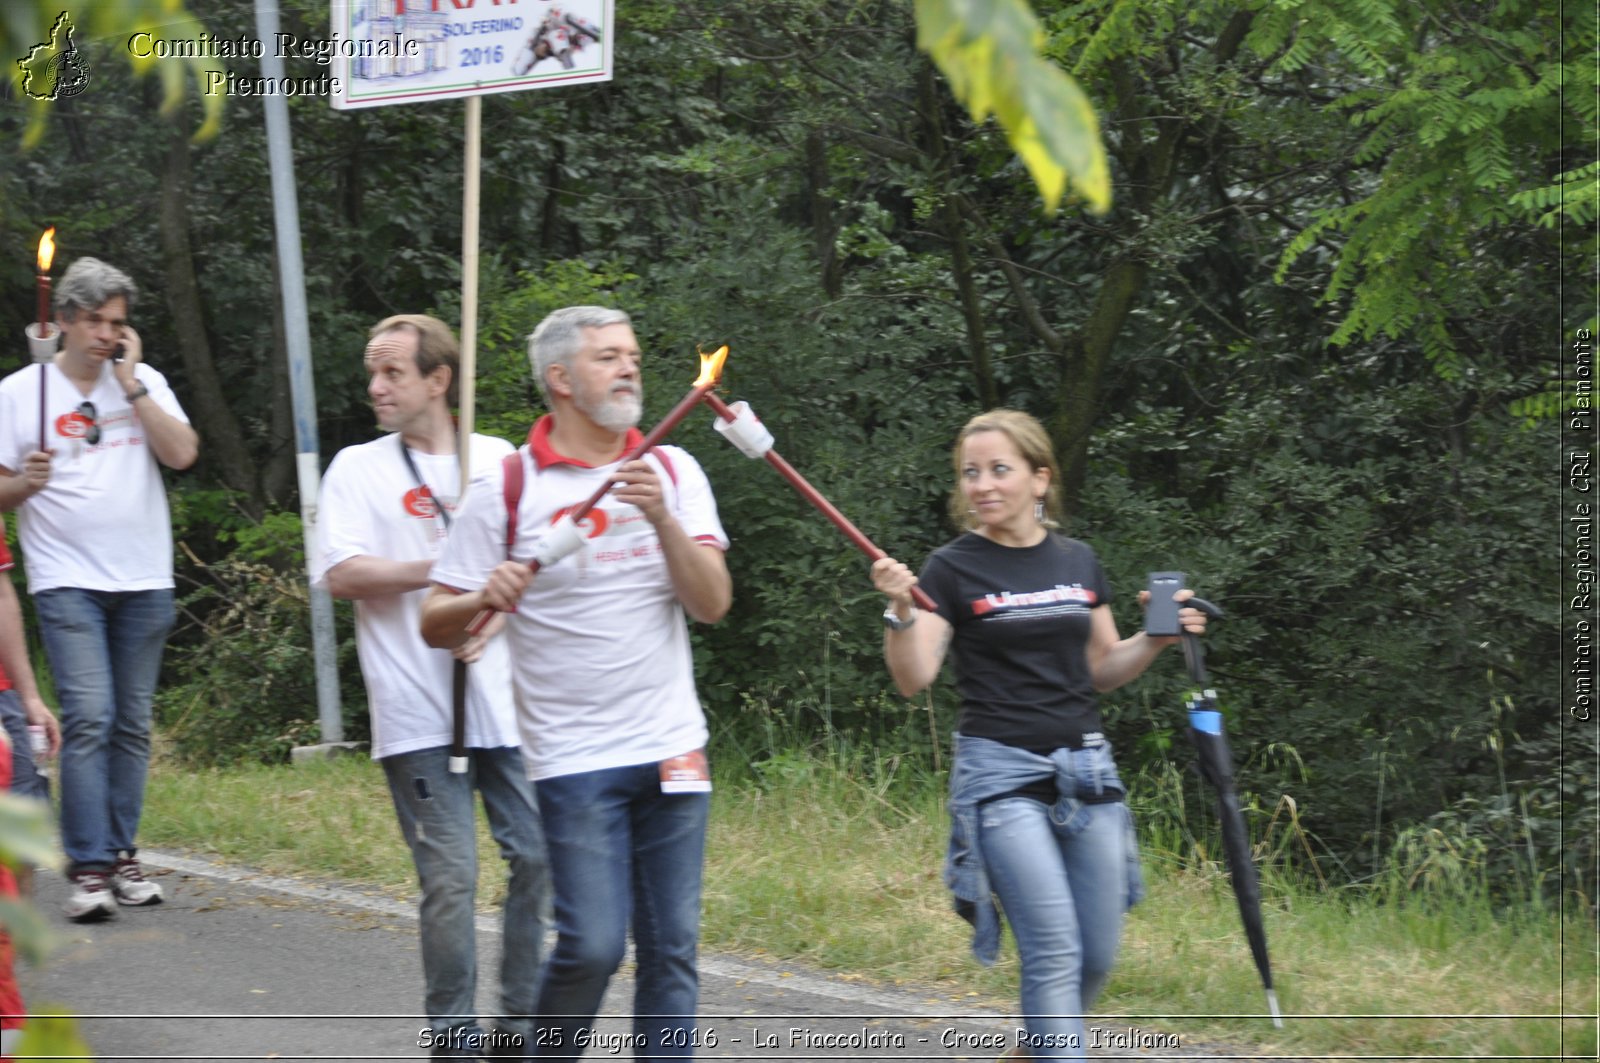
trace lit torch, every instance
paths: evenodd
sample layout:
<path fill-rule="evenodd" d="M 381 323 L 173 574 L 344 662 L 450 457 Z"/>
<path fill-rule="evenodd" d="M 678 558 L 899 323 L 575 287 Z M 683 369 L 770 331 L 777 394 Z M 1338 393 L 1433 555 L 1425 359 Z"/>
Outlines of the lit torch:
<path fill-rule="evenodd" d="M 47 441 L 47 363 L 54 359 L 61 331 L 50 321 L 50 301 L 51 287 L 50 270 L 55 250 L 54 234 L 56 229 L 52 225 L 42 234 L 37 250 L 37 321 L 24 328 L 32 360 L 40 365 L 39 424 L 39 449 L 44 451 Z"/>
<path fill-rule="evenodd" d="M 730 348 L 724 345 L 710 354 L 700 352 L 701 370 L 691 389 L 678 404 L 629 451 L 619 461 L 619 465 L 640 459 L 658 444 L 702 401 L 712 396 L 712 390 L 719 381 Z M 607 480 L 582 504 L 561 518 L 551 535 L 578 534 L 575 529 L 614 486 L 616 482 Z M 483 610 L 476 615 L 468 626 L 469 633 L 476 636 L 489 621 L 491 610 Z M 542 563 L 536 558 L 528 563 L 536 573 Z"/>
<path fill-rule="evenodd" d="M 33 362 L 43 362 L 53 360 L 61 332 L 52 322 L 50 313 L 51 279 L 49 273 L 55 252 L 54 227 L 50 227 L 43 234 L 39 242 L 37 256 L 37 320 L 24 328 Z"/>
<path fill-rule="evenodd" d="M 785 478 L 803 498 L 820 511 L 870 560 L 875 561 L 888 555 L 835 507 L 781 456 L 771 448 L 772 438 L 744 403 L 737 404 L 741 409 L 731 407 L 716 395 L 707 393 L 705 400 L 721 421 L 715 427 L 749 457 L 763 458 Z M 911 594 L 916 605 L 925 611 L 936 612 L 934 601 L 919 587 L 912 586 Z"/>
<path fill-rule="evenodd" d="M 43 233 L 39 242 L 37 255 L 38 329 L 41 336 L 48 336 L 50 325 L 49 306 L 50 302 L 51 282 L 49 274 L 55 250 L 54 237 L 55 230 L 53 225 Z"/>

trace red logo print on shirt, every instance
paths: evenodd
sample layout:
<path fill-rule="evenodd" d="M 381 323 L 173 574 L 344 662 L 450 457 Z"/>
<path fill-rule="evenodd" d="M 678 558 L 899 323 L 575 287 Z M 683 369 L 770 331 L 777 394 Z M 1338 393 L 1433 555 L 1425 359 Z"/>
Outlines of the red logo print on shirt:
<path fill-rule="evenodd" d="M 58 417 L 55 422 L 55 428 L 56 434 L 62 437 L 72 439 L 81 439 L 86 436 L 91 426 L 90 421 L 82 415 L 76 412 L 69 412 Z"/>
<path fill-rule="evenodd" d="M 420 485 L 409 490 L 403 497 L 403 505 L 406 512 L 411 515 L 420 518 L 431 518 L 437 515 L 438 507 L 427 485 Z"/>
<path fill-rule="evenodd" d="M 1070 587 L 1058 584 L 1052 589 L 1034 592 L 1016 593 L 1009 591 L 987 594 L 982 598 L 973 600 L 970 605 L 972 615 L 979 616 L 995 612 L 1047 609 L 1094 607 L 1097 603 L 1097 596 L 1094 591 L 1075 585 Z"/>
<path fill-rule="evenodd" d="M 578 526 L 586 530 L 587 537 L 591 539 L 597 538 L 604 534 L 609 524 L 609 519 L 605 512 L 597 507 L 590 510 L 583 520 L 577 522 Z M 551 517 L 551 524 L 555 523 L 578 507 L 572 506 L 560 509 Z"/>

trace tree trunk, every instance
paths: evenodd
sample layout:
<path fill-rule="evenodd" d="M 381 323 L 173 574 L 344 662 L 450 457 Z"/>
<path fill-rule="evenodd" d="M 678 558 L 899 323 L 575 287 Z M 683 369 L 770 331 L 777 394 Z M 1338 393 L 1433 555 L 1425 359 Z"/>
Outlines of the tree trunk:
<path fill-rule="evenodd" d="M 179 350 L 191 394 L 179 397 L 201 439 L 201 460 L 224 485 L 245 494 L 250 511 L 259 515 L 263 507 L 255 466 L 246 448 L 242 427 L 226 402 L 209 342 L 188 229 L 188 190 L 191 183 L 189 138 L 180 118 L 170 123 L 168 149 L 161 193 L 159 222 L 167 304 L 172 317 Z"/>
<path fill-rule="evenodd" d="M 1102 383 L 1117 336 L 1141 294 L 1149 267 L 1130 259 L 1119 259 L 1106 270 L 1087 320 L 1081 328 L 1068 335 L 1062 354 L 1062 372 L 1049 425 L 1062 471 L 1062 503 L 1069 514 L 1075 510 L 1087 477 L 1087 449 L 1098 410 Z"/>
<path fill-rule="evenodd" d="M 540 249 L 553 254 L 561 245 L 560 237 L 562 217 L 560 209 L 560 201 L 563 190 L 562 171 L 565 164 L 565 142 L 558 138 L 554 142 L 553 156 L 547 169 L 544 195 L 541 208 Z"/>
<path fill-rule="evenodd" d="M 827 158 L 827 146 L 820 132 L 812 129 L 805 138 L 804 152 L 810 224 L 812 232 L 814 250 L 819 266 L 822 287 L 830 300 L 837 300 L 843 292 L 842 264 L 836 251 L 836 243 L 839 227 L 834 215 L 834 204 L 826 191 L 830 182 Z"/>
<path fill-rule="evenodd" d="M 943 119 L 943 95 L 940 91 L 931 62 L 923 61 L 919 78 L 919 92 L 928 142 L 927 152 L 934 158 L 942 189 L 941 222 L 950 246 L 952 275 L 962 310 L 975 391 L 983 408 L 992 409 L 1001 404 L 987 346 L 987 331 L 981 299 L 976 283 L 967 232 L 962 218 L 955 179 L 958 156 L 950 149 Z"/>
<path fill-rule="evenodd" d="M 283 303 L 276 248 L 273 255 L 273 349 L 270 369 L 272 382 L 268 458 L 261 477 L 262 493 L 274 507 L 289 508 L 298 485 L 296 458 L 298 451 L 292 408 L 292 383 L 290 378 L 286 331 L 281 310 Z"/>

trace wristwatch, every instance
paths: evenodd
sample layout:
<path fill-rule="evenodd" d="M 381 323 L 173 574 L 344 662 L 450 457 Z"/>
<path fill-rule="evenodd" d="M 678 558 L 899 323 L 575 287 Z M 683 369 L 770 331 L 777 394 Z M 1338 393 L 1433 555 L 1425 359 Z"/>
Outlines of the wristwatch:
<path fill-rule="evenodd" d="M 916 622 L 916 614 L 914 609 L 909 618 L 901 620 L 892 605 L 885 609 L 883 616 L 883 622 L 888 629 L 894 631 L 901 631 L 911 627 Z"/>
<path fill-rule="evenodd" d="M 137 384 L 136 388 L 131 392 L 126 394 L 125 398 L 130 404 L 135 401 L 148 395 L 149 391 L 146 385 L 141 382 Z"/>

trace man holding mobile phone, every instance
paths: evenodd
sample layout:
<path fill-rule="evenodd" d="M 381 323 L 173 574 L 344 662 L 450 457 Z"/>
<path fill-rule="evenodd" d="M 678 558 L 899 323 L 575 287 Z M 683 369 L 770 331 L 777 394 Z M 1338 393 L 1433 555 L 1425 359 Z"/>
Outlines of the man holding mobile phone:
<path fill-rule="evenodd" d="M 135 840 L 143 804 L 150 740 L 152 701 L 166 638 L 174 619 L 172 541 L 166 492 L 160 468 L 186 469 L 198 458 L 198 437 L 162 374 L 144 363 L 140 335 L 127 323 L 138 290 L 127 273 L 87 256 L 73 263 L 56 287 L 54 305 L 63 345 L 51 362 L 26 367 L 0 382 L 0 510 L 19 512 L 19 541 L 61 712 L 61 827 L 72 890 L 65 907 L 69 919 L 86 922 L 109 918 L 118 907 L 160 903 L 162 889 L 142 875 Z"/>

